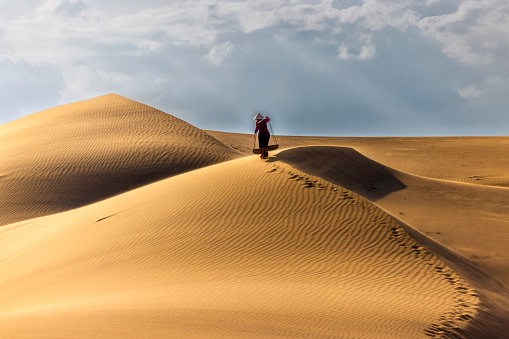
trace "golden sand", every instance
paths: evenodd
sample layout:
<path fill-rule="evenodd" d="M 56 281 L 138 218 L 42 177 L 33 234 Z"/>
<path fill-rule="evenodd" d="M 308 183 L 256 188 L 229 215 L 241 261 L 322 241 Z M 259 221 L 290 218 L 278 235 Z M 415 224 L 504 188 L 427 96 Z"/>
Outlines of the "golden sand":
<path fill-rule="evenodd" d="M 416 157 L 405 162 L 382 141 L 366 138 L 358 148 L 336 147 L 345 140 L 322 138 L 322 148 L 313 140 L 287 137 L 289 149 L 273 154 L 265 162 L 256 156 L 241 157 L 236 150 L 250 151 L 246 141 L 251 136 L 201 131 L 167 114 L 115 95 L 111 95 L 42 112 L 0 127 L 0 136 L 9 142 L 0 151 L 9 155 L 10 180 L 0 177 L 1 187 L 12 191 L 0 203 L 6 214 L 0 235 L 0 337 L 11 338 L 161 338 L 174 337 L 219 338 L 301 337 L 324 338 L 357 338 L 496 337 L 507 332 L 507 291 L 491 275 L 503 281 L 506 260 L 482 262 L 486 269 L 479 269 L 466 254 L 490 252 L 490 243 L 500 244 L 506 234 L 504 224 L 482 224 L 483 218 L 503 216 L 495 197 L 505 198 L 505 188 L 424 178 L 425 163 L 421 173 L 411 173 Z M 468 233 L 455 218 L 470 220 L 490 236 L 477 241 L 480 233 Z M 464 173 L 440 159 L 450 179 L 464 177 Z M 49 120 L 47 127 L 37 132 L 36 125 Z M 46 143 L 31 154 L 27 148 Z M 107 112 L 118 112 L 113 124 Z M 129 121 L 122 127 L 112 127 L 124 120 Z M 87 198 L 69 202 L 74 195 Z M 16 158 L 16 147 L 25 152 Z M 87 112 L 97 112 L 89 120 Z"/>
<path fill-rule="evenodd" d="M 0 171 L 0 205 L 2 209 L 0 225 L 67 210 L 88 204 L 172 175 L 238 157 L 238 153 L 204 132 L 185 122 L 161 111 L 114 94 L 66 105 L 40 112 L 0 126 L 0 157 L 2 161 Z"/>
<path fill-rule="evenodd" d="M 288 161 L 299 168 L 351 189 L 428 236 L 470 260 L 509 287 L 509 207 L 509 137 L 391 138 L 338 138 L 277 136 L 278 141 L 289 151 L 283 151 L 280 156 L 275 153 L 275 160 Z M 248 135 L 209 131 L 211 135 L 247 154 L 251 152 L 248 148 L 252 143 L 252 136 Z M 312 146 L 326 146 L 320 151 L 316 151 Z"/>

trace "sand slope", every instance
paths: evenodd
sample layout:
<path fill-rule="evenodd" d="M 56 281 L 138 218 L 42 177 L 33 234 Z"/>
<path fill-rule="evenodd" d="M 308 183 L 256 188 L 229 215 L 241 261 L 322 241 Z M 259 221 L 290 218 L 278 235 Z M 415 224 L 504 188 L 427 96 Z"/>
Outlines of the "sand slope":
<path fill-rule="evenodd" d="M 423 245 L 453 266 L 465 279 L 481 293 L 485 313 L 477 317 L 483 329 L 490 325 L 490 332 L 481 334 L 477 332 L 469 333 L 469 337 L 483 338 L 488 337 L 504 337 L 509 329 L 509 291 L 502 285 L 509 286 L 509 251 L 506 246 L 509 235 L 509 189 L 431 179 L 400 172 L 369 159 L 353 149 L 344 147 L 315 146 L 289 149 L 275 155 L 274 161 L 282 161 L 302 170 L 348 188 L 376 203 L 377 205 L 411 226 L 404 227 L 409 233 Z M 467 259 L 460 258 L 449 252 L 446 248 L 452 249 Z M 442 246 L 430 239 L 434 239 L 447 247 Z"/>
<path fill-rule="evenodd" d="M 0 275 L 0 331 L 12 338 L 39 337 L 268 337 L 417 338 L 461 331 L 476 317 L 479 300 L 476 292 L 442 261 L 415 242 L 389 215 L 356 194 L 312 176 L 306 175 L 283 163 L 262 162 L 257 157 L 235 160 L 176 176 L 79 209 L 0 227 L 0 271 L 9 273 Z"/>
<path fill-rule="evenodd" d="M 75 208 L 172 175 L 238 157 L 237 152 L 218 141 L 206 133 L 183 121 L 161 111 L 114 94 L 49 109 L 0 126 L 0 206 L 1 210 L 0 225 Z"/>
<path fill-rule="evenodd" d="M 509 189 L 430 179 L 401 172 L 373 161 L 351 148 L 317 146 L 296 148 L 284 151 L 276 155 L 275 159 L 287 162 L 306 172 L 313 174 L 352 190 L 374 202 L 392 214 L 479 265 L 507 286 L 509 286 L 509 250 L 507 243 L 509 236 Z"/>

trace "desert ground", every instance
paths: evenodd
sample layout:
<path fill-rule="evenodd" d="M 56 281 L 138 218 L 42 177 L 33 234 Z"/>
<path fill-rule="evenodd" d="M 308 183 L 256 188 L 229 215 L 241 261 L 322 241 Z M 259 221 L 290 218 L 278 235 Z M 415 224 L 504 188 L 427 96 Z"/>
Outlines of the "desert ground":
<path fill-rule="evenodd" d="M 113 94 L 42 111 L 0 126 L 0 338 L 480 338 L 505 338 L 509 330 L 509 153 L 509 137 L 371 138 L 276 136 L 280 147 L 263 160 L 252 153 L 254 135 L 201 130 L 165 112 Z"/>

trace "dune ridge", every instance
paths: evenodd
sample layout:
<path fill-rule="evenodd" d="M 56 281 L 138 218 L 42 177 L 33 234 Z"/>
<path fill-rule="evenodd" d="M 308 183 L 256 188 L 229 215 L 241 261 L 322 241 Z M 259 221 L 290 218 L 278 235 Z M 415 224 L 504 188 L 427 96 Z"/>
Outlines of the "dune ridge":
<path fill-rule="evenodd" d="M 0 126 L 0 189 L 1 225 L 67 210 L 109 197 L 133 188 L 173 175 L 238 157 L 238 153 L 203 131 L 179 119 L 156 109 L 114 94 L 61 106 L 33 114 Z"/>
<path fill-rule="evenodd" d="M 15 333 L 12 337 L 65 336 L 149 337 L 170 335 L 185 337 L 270 337 L 421 338 L 428 336 L 452 336 L 463 331 L 476 315 L 479 300 L 476 292 L 440 259 L 416 243 L 393 218 L 355 193 L 281 163 L 262 162 L 258 159 L 244 158 L 175 176 L 94 204 L 66 212 L 0 227 L 0 259 L 0 270 L 11 273 L 0 278 L 0 327 L 3 333 Z"/>
<path fill-rule="evenodd" d="M 506 169 L 509 168 L 509 159 L 506 155 L 509 147 L 509 137 L 505 136 L 495 137 L 319 137 L 278 135 L 277 139 L 282 148 L 289 148 L 315 146 L 333 146 L 353 148 L 372 160 L 409 174 L 444 180 L 492 186 L 509 187 L 509 176 Z M 252 154 L 253 142 L 253 135 L 247 134 L 207 131 L 211 135 L 229 146 L 246 154 Z M 274 119 L 274 127 L 277 134 L 278 121 Z"/>

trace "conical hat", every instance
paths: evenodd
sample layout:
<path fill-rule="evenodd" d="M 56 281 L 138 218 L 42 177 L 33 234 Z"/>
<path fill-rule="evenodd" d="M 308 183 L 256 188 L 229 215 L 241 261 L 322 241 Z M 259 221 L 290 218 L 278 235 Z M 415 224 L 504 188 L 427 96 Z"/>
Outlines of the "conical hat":
<path fill-rule="evenodd" d="M 264 119 L 264 116 L 259 113 L 254 117 L 254 119 L 252 120 Z"/>

